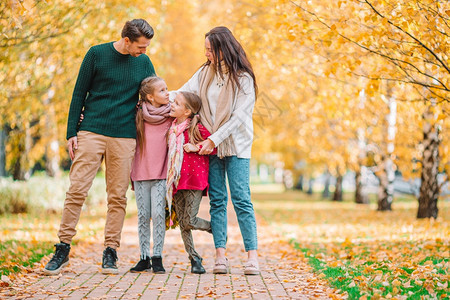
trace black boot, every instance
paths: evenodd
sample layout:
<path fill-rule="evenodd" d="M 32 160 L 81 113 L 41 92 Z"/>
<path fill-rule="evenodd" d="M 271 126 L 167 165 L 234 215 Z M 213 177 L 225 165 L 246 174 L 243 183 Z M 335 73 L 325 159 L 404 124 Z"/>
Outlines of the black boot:
<path fill-rule="evenodd" d="M 56 244 L 55 245 L 55 252 L 53 256 L 49 262 L 48 262 L 43 271 L 44 275 L 56 275 L 60 273 L 63 267 L 67 265 L 69 260 L 70 244 L 62 243 L 63 242 Z"/>
<path fill-rule="evenodd" d="M 202 265 L 202 259 L 200 258 L 195 257 L 191 259 L 191 273 L 200 274 L 204 274 L 206 271 Z"/>
<path fill-rule="evenodd" d="M 154 256 L 150 259 L 152 260 L 152 264 L 153 272 L 157 274 L 164 274 L 165 272 L 165 270 L 162 263 L 162 257 L 160 256 Z"/>
<path fill-rule="evenodd" d="M 117 261 L 118 259 L 116 250 L 110 247 L 108 247 L 103 251 L 102 268 L 102 274 L 118 274 Z"/>
<path fill-rule="evenodd" d="M 145 272 L 150 271 L 152 266 L 149 257 L 145 257 L 145 258 L 140 260 L 136 265 L 136 266 L 130 269 L 131 274 L 132 273 Z"/>

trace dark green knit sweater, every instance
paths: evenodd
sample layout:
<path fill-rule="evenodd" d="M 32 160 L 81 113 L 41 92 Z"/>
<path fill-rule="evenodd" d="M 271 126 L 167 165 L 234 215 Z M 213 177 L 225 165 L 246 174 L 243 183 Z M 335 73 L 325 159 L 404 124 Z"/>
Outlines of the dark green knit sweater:
<path fill-rule="evenodd" d="M 121 54 L 116 50 L 112 42 L 95 46 L 89 49 L 81 65 L 73 94 L 69 112 L 67 131 L 67 139 L 76 135 L 78 130 L 88 131 L 111 137 L 136 138 L 135 113 L 135 107 L 138 100 L 138 91 L 142 80 L 147 77 L 155 75 L 155 70 L 148 56 L 143 54 L 138 57 Z M 79 128 L 76 127 L 84 107 L 84 118 Z"/>

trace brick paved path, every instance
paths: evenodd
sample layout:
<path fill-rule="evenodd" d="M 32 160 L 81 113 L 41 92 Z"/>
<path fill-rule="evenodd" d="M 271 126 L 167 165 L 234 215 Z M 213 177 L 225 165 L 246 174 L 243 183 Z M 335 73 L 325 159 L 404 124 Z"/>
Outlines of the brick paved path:
<path fill-rule="evenodd" d="M 298 252 L 293 250 L 274 230 L 258 218 L 258 233 L 261 276 L 244 276 L 242 266 L 246 256 L 233 208 L 229 207 L 229 241 L 227 247 L 227 256 L 230 261 L 231 274 L 221 275 L 212 274 L 214 259 L 214 248 L 211 234 L 203 232 L 194 232 L 194 239 L 199 254 L 203 256 L 207 273 L 202 275 L 191 274 L 189 261 L 183 246 L 178 228 L 167 232 L 165 241 L 163 262 L 166 269 L 166 274 L 141 273 L 131 273 L 127 271 L 137 262 L 139 255 L 137 232 L 137 218 L 131 218 L 126 220 L 122 237 L 122 245 L 118 252 L 119 260 L 119 274 L 106 276 L 100 273 L 103 242 L 77 245 L 72 248 L 70 263 L 59 276 L 41 276 L 39 267 L 34 270 L 35 276 L 24 276 L 24 282 L 15 282 L 11 290 L 14 299 L 128 299 L 214 299 L 235 299 L 239 298 L 264 299 L 326 299 L 333 295 L 334 290 L 327 287 L 325 283 L 310 273 L 310 269 Z M 208 202 L 205 198 L 201 207 L 200 216 L 209 219 Z M 48 261 L 49 257 L 42 260 L 42 267 Z"/>

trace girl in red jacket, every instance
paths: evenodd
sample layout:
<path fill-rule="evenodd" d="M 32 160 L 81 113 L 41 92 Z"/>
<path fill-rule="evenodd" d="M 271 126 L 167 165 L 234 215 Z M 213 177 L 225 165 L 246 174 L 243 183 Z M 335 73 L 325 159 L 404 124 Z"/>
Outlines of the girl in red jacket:
<path fill-rule="evenodd" d="M 170 116 L 175 118 L 169 131 L 168 140 L 169 149 L 167 175 L 167 199 L 170 207 L 173 198 L 173 203 L 180 226 L 182 238 L 191 263 L 191 273 L 202 274 L 206 272 L 202 265 L 202 259 L 195 249 L 191 230 L 203 230 L 211 233 L 211 226 L 209 221 L 197 217 L 200 204 L 203 195 L 206 195 L 208 187 L 209 159 L 209 155 L 198 155 L 199 148 L 196 144 L 208 138 L 210 134 L 200 122 L 198 113 L 201 106 L 201 99 L 195 94 L 188 92 L 179 92 L 171 106 Z"/>

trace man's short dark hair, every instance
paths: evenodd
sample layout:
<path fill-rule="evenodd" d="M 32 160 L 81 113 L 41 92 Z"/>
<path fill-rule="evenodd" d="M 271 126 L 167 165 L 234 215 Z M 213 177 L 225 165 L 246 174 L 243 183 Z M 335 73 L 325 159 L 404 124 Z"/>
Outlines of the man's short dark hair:
<path fill-rule="evenodd" d="M 143 19 L 134 19 L 126 22 L 124 26 L 121 34 L 122 38 L 128 37 L 132 43 L 137 41 L 139 37 L 143 36 L 147 38 L 148 39 L 152 39 L 154 35 L 154 31 L 152 27 L 148 24 L 148 22 Z"/>

